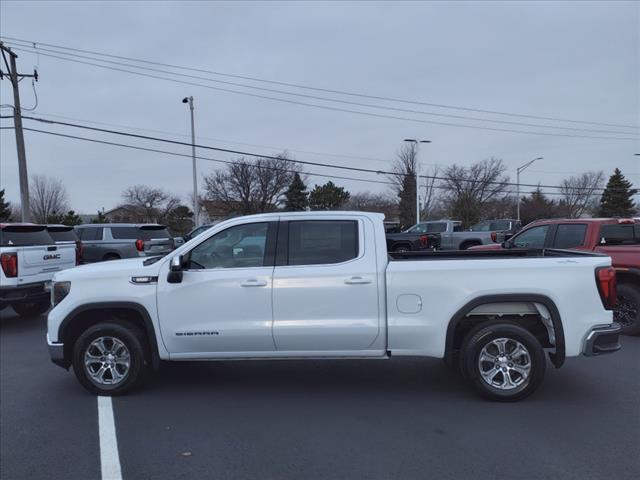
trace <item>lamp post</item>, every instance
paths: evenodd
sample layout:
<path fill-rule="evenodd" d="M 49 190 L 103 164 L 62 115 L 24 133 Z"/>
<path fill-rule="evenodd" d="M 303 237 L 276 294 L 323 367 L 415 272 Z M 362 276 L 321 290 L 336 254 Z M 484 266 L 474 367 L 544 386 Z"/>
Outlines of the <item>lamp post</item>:
<path fill-rule="evenodd" d="M 535 161 L 543 159 L 545 157 L 537 157 L 517 168 L 517 220 L 520 221 L 520 173 L 534 163 Z"/>
<path fill-rule="evenodd" d="M 419 191 L 419 165 L 418 161 L 419 143 L 431 143 L 431 140 L 404 139 L 405 142 L 413 143 L 415 145 L 416 151 L 415 179 L 416 199 L 416 224 L 420 222 L 420 214 Z"/>
<path fill-rule="evenodd" d="M 197 174 L 196 161 L 194 115 L 194 109 L 193 96 L 182 98 L 182 103 L 189 103 L 191 124 L 192 154 L 192 162 L 193 184 L 193 198 L 194 220 L 194 228 L 199 226 L 199 214 L 198 195 Z"/>

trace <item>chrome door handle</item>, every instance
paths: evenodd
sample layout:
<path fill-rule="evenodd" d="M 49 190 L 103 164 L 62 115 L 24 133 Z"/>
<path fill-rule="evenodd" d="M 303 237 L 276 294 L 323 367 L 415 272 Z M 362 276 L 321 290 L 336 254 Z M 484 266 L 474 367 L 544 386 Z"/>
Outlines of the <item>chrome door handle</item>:
<path fill-rule="evenodd" d="M 262 287 L 267 285 L 267 282 L 263 280 L 253 279 L 248 279 L 244 281 L 241 284 L 242 287 Z"/>
<path fill-rule="evenodd" d="M 354 276 L 347 279 L 345 280 L 345 284 L 350 285 L 366 284 L 370 284 L 371 280 L 358 276 Z"/>

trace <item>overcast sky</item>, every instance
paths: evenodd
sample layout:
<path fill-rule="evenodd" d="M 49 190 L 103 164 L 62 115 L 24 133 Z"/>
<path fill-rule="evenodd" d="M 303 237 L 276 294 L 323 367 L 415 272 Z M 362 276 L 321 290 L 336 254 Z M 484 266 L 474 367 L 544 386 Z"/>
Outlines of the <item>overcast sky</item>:
<path fill-rule="evenodd" d="M 640 2 L 457 2 L 445 3 L 231 2 L 14 2 L 3 0 L 0 6 L 0 28 L 3 36 L 258 78 L 445 105 L 623 125 L 640 125 Z M 346 100 L 442 114 L 619 132 L 614 134 L 491 123 L 331 103 L 194 80 L 189 81 L 269 96 L 393 116 L 486 127 L 591 136 L 615 136 L 626 140 L 534 135 L 437 125 L 320 109 L 128 74 L 19 51 L 19 71 L 30 72 L 36 64 L 41 78 L 36 85 L 39 106 L 31 115 L 58 115 L 82 120 L 175 133 L 172 139 L 189 140 L 189 111 L 180 99 L 189 94 L 195 97 L 197 138 L 199 143 L 268 154 L 287 148 L 296 159 L 387 170 L 404 137 L 432 139 L 432 143 L 421 150 L 422 164 L 468 164 L 493 156 L 504 160 L 514 181 L 516 167 L 537 156 L 545 157 L 522 175 L 522 183 L 558 184 L 566 176 L 589 170 L 604 170 L 607 176 L 618 166 L 638 186 L 640 181 L 640 141 L 627 139 L 638 136 L 639 129 L 553 122 L 351 97 L 220 77 L 211 78 Z M 191 186 L 191 160 L 25 132 L 29 174 L 43 174 L 61 178 L 67 187 L 72 207 L 83 214 L 116 206 L 125 187 L 138 183 L 162 187 L 186 198 Z M 19 201 L 18 175 L 14 131 L 1 130 L 0 184 L 11 201 Z M 189 147 L 171 146 L 26 121 L 24 126 L 170 150 L 190 154 Z M 352 191 L 385 190 L 384 185 L 334 180 Z M 34 95 L 28 78 L 20 84 L 23 108 L 34 106 Z M 307 171 L 379 179 L 375 174 L 358 174 L 308 166 Z M 1 104 L 13 104 L 9 81 L 1 81 Z M 200 176 L 219 167 L 217 163 L 199 161 Z M 318 152 L 372 158 L 367 160 L 301 152 Z M 227 159 L 235 157 L 202 150 L 201 155 Z M 311 176 L 311 186 L 327 179 Z"/>

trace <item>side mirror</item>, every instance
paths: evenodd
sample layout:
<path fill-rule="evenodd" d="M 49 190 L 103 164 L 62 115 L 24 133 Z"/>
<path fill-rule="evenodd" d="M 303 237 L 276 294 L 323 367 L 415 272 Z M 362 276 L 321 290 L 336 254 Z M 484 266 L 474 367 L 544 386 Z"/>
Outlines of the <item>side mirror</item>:
<path fill-rule="evenodd" d="M 183 259 L 181 255 L 176 255 L 171 259 L 170 264 L 170 270 L 168 274 L 167 279 L 168 283 L 181 283 L 183 278 L 183 274 L 182 267 Z"/>
<path fill-rule="evenodd" d="M 511 242 L 507 241 L 503 241 L 501 245 L 503 246 L 501 247 L 505 249 L 510 249 L 512 246 Z"/>

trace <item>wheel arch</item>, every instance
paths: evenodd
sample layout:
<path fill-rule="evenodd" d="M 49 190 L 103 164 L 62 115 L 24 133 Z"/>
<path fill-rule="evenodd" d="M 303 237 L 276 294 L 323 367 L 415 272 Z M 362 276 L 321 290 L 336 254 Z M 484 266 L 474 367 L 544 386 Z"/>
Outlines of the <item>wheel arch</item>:
<path fill-rule="evenodd" d="M 459 245 L 459 250 L 463 250 L 472 246 L 482 245 L 483 243 L 481 239 L 477 238 L 473 238 L 471 239 L 466 239 L 462 241 Z"/>
<path fill-rule="evenodd" d="M 100 302 L 82 305 L 74 309 L 61 323 L 58 330 L 58 340 L 64 344 L 64 366 L 68 367 L 71 363 L 73 345 L 82 332 L 91 326 L 104 321 L 112 320 L 114 316 L 119 320 L 133 325 L 141 329 L 144 334 L 148 344 L 151 364 L 154 369 L 158 368 L 160 361 L 156 334 L 152 320 L 147 310 L 143 305 L 133 302 Z"/>
<path fill-rule="evenodd" d="M 628 284 L 640 288 L 640 269 L 636 268 L 616 268 L 616 272 L 617 282 L 620 284 Z"/>
<path fill-rule="evenodd" d="M 533 294 L 501 294 L 499 295 L 486 295 L 475 298 L 467 303 L 454 314 L 447 327 L 445 350 L 445 358 L 451 358 L 456 352 L 460 345 L 461 341 L 459 337 L 460 329 L 473 311 L 478 312 L 478 319 L 466 323 L 472 325 L 481 322 L 488 317 L 482 317 L 482 311 L 481 307 L 489 305 L 520 304 L 537 304 L 543 306 L 549 314 L 555 340 L 555 352 L 548 355 L 556 368 L 562 367 L 565 359 L 565 344 L 564 333 L 561 318 L 555 302 L 545 295 Z M 531 311 L 517 310 L 515 309 L 507 314 L 533 313 Z M 543 312 L 538 309 L 541 319 Z"/>

